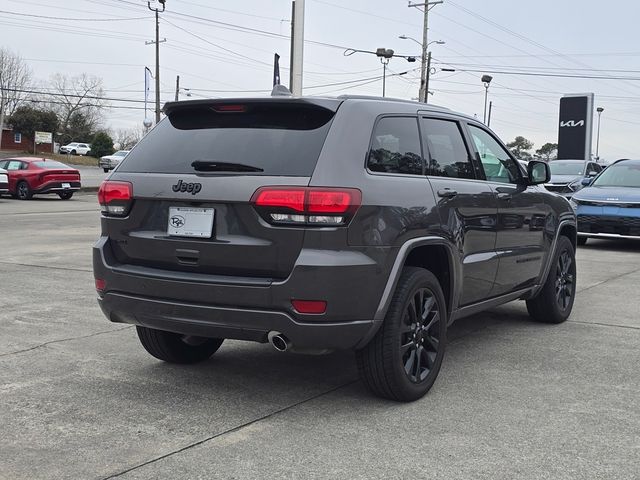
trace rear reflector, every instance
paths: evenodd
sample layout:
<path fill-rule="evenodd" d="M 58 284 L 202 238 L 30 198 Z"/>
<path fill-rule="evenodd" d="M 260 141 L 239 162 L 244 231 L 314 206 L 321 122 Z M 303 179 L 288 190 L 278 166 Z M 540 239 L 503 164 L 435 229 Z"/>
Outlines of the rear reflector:
<path fill-rule="evenodd" d="M 106 281 L 103 279 L 97 279 L 96 277 L 95 282 L 95 286 L 96 290 L 100 291 L 104 291 L 106 287 Z"/>
<path fill-rule="evenodd" d="M 131 205 L 133 187 L 130 182 L 114 181 L 105 180 L 100 186 L 98 193 L 98 199 L 103 214 L 113 216 L 125 216 L 128 212 Z"/>
<path fill-rule="evenodd" d="M 327 305 L 327 301 L 311 300 L 291 300 L 292 305 L 297 312 L 303 314 L 321 314 L 325 313 Z"/>
<path fill-rule="evenodd" d="M 262 187 L 255 192 L 252 198 L 252 202 L 265 219 L 271 223 L 326 226 L 337 226 L 346 225 L 353 216 L 361 204 L 362 196 L 360 190 L 348 188 L 301 187 Z"/>

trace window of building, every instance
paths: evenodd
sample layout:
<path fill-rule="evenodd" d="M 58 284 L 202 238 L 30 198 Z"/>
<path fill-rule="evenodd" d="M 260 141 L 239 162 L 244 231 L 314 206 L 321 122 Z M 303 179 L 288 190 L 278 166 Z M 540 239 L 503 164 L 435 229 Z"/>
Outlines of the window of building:
<path fill-rule="evenodd" d="M 22 139 L 22 137 L 21 133 L 16 132 L 15 134 L 14 132 L 14 143 L 21 143 Z"/>

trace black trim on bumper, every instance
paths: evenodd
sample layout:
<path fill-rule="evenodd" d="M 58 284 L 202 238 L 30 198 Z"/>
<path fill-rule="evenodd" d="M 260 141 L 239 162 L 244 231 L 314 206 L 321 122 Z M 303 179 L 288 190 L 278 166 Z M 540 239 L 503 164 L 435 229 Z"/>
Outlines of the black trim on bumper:
<path fill-rule="evenodd" d="M 131 324 L 189 335 L 254 341 L 263 343 L 267 343 L 267 334 L 271 331 L 278 331 L 287 337 L 294 347 L 314 349 L 347 349 L 355 347 L 373 326 L 373 321 L 359 321 L 332 323 L 302 323 L 295 320 L 285 312 L 239 308 L 229 308 L 216 306 L 184 303 L 149 298 L 114 292 L 108 292 L 98 300 L 101 308 L 109 320 L 113 322 Z"/>

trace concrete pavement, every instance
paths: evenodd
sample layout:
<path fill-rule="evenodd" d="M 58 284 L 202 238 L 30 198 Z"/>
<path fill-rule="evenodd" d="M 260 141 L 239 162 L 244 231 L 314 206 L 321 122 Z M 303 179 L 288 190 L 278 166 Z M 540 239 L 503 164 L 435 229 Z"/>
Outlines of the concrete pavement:
<path fill-rule="evenodd" d="M 66 203 L 52 198 L 28 202 L 0 199 L 0 400 L 0 479 L 94 478 L 148 479 L 165 478 L 417 478 L 478 479 L 547 478 L 552 479 L 637 478 L 640 453 L 640 295 L 640 244 L 593 241 L 578 249 L 578 298 L 570 321 L 556 326 L 535 324 L 528 319 L 523 303 L 514 303 L 456 323 L 450 331 L 450 343 L 439 378 L 427 397 L 411 404 L 398 404 L 371 397 L 358 380 L 352 356 L 348 351 L 317 357 L 277 353 L 267 345 L 227 341 L 210 361 L 191 367 L 162 364 L 148 355 L 137 342 L 133 327 L 108 323 L 96 306 L 89 248 L 99 233 L 99 210 L 94 195 L 78 195 Z"/>

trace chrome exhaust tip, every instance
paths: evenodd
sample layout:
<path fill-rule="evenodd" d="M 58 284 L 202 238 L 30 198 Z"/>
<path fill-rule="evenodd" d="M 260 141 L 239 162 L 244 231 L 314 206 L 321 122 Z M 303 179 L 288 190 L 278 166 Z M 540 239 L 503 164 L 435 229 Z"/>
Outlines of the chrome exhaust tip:
<path fill-rule="evenodd" d="M 268 333 L 268 341 L 276 350 L 280 352 L 284 352 L 288 350 L 291 346 L 290 341 L 283 335 L 280 332 L 272 331 Z"/>

